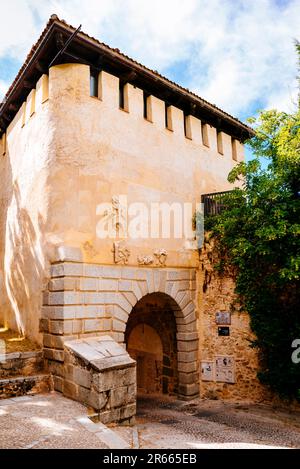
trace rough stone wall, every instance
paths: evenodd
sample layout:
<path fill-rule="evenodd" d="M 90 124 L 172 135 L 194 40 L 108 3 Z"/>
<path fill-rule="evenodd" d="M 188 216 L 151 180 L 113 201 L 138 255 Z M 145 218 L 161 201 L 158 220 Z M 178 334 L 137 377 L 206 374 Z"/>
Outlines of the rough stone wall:
<path fill-rule="evenodd" d="M 29 351 L 27 352 L 20 352 L 10 353 L 5 355 L 5 360 L 1 361 L 0 358 L 0 380 L 7 377 L 20 376 L 26 376 L 42 372 L 45 368 L 45 364 L 42 351 Z"/>
<path fill-rule="evenodd" d="M 203 374 L 200 385 L 200 395 L 204 398 L 232 399 L 237 400 L 247 400 L 255 402 L 266 401 L 273 398 L 271 392 L 258 381 L 257 374 L 259 367 L 259 360 L 257 350 L 250 347 L 251 341 L 255 338 L 250 329 L 248 313 L 240 310 L 238 299 L 234 293 L 235 285 L 234 279 L 228 271 L 222 274 L 213 269 L 218 260 L 213 240 L 205 243 L 200 255 L 199 290 L 201 298 L 200 303 L 200 358 L 201 364 L 211 362 L 213 369 L 213 380 L 203 380 Z M 233 360 L 234 383 L 217 381 L 216 371 L 216 357 L 224 358 L 229 357 Z M 216 323 L 216 312 L 229 312 L 231 316 L 231 323 L 229 326 L 230 336 L 218 336 L 218 327 L 223 327 Z"/>

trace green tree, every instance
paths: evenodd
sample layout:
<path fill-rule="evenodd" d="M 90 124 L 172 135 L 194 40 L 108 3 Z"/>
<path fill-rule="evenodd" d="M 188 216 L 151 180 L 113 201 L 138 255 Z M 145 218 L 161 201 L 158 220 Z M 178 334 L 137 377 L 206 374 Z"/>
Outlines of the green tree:
<path fill-rule="evenodd" d="M 259 348 L 261 360 L 259 375 L 261 381 L 283 396 L 300 399 L 300 365 L 291 360 L 293 339 L 300 339 L 300 154 L 300 99 L 294 112 L 289 114 L 273 110 L 261 112 L 258 118 L 250 119 L 256 131 L 255 137 L 248 142 L 255 158 L 247 163 L 243 162 L 237 165 L 228 176 L 228 180 L 233 183 L 238 180 L 242 181 L 242 189 L 236 189 L 222 200 L 225 208 L 220 215 L 206 219 L 206 227 L 216 239 L 221 259 L 220 265 L 229 264 L 236 273 L 236 290 L 242 301 L 243 306 L 250 316 L 252 330 L 258 339 L 252 345 Z M 262 157 L 268 162 L 267 166 L 260 163 Z M 297 42 L 297 48 L 300 62 L 300 47 Z"/>

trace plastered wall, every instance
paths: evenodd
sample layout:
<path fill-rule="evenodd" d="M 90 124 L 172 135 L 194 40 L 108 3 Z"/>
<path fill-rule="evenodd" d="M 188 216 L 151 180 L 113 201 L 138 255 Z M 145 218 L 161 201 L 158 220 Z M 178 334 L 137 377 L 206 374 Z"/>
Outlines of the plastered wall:
<path fill-rule="evenodd" d="M 232 157 L 231 136 L 223 134 L 223 155 L 217 152 L 216 130 L 208 126 L 209 147 L 203 145 L 201 137 L 201 122 L 190 115 L 188 119 L 188 138 L 184 135 L 183 112 L 173 106 L 169 110 L 172 131 L 165 127 L 165 103 L 154 97 L 150 97 L 151 120 L 143 119 L 143 91 L 130 85 L 126 85 L 126 111 L 119 109 L 119 79 L 103 71 L 99 76 L 99 98 L 90 97 L 90 71 L 88 66 L 75 64 L 53 66 L 47 75 L 42 76 L 1 139 L 0 148 L 0 322 L 11 328 L 18 327 L 32 338 L 41 341 L 38 325 L 42 302 L 42 293 L 49 277 L 49 267 L 57 247 L 62 245 L 80 248 L 83 262 L 102 264 L 113 264 L 113 239 L 99 239 L 97 232 L 99 217 L 97 207 L 102 203 L 110 203 L 113 195 L 127 194 L 129 204 L 133 202 L 151 203 L 199 202 L 202 193 L 231 189 L 226 179 L 228 173 L 235 163 Z M 167 267 L 197 267 L 198 256 L 196 251 L 189 249 L 185 238 L 125 239 L 130 254 L 127 264 L 137 265 L 139 256 L 152 255 L 155 249 L 167 250 Z M 238 160 L 243 159 L 243 146 L 237 142 Z"/>

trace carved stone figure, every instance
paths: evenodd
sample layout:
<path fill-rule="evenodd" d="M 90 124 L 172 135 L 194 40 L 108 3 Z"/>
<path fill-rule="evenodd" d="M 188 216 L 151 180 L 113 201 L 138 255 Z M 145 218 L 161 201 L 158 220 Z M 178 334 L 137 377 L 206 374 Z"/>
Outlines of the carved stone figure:
<path fill-rule="evenodd" d="M 116 241 L 118 242 L 114 242 L 112 251 L 114 254 L 114 262 L 117 264 L 124 263 L 122 264 L 127 264 L 129 259 L 130 254 L 130 250 L 126 247 L 125 241 Z"/>
<path fill-rule="evenodd" d="M 161 248 L 154 251 L 154 255 L 156 258 L 156 265 L 158 265 L 164 267 L 166 263 L 167 255 L 168 255 L 166 250 L 162 248 Z"/>
<path fill-rule="evenodd" d="M 146 256 L 138 256 L 137 258 L 139 266 L 140 265 L 150 265 L 154 263 L 154 259 L 153 256 L 149 255 L 144 255 Z"/>
<path fill-rule="evenodd" d="M 112 227 L 115 232 L 115 236 L 120 237 L 126 237 L 127 231 L 127 215 L 126 217 L 127 211 L 126 207 L 121 201 L 119 196 L 115 195 L 112 197 L 111 208 L 105 211 L 104 215 L 110 222 Z"/>

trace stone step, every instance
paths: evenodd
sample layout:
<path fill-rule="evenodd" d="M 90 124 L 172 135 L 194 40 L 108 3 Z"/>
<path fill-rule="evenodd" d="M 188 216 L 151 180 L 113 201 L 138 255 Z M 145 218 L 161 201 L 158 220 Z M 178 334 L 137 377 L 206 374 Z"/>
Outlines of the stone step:
<path fill-rule="evenodd" d="M 36 375 L 42 373 L 45 369 L 45 362 L 43 357 L 43 353 L 40 349 L 36 351 L 17 352 L 0 355 L 0 379 L 6 379 L 18 376 L 27 376 Z"/>
<path fill-rule="evenodd" d="M 48 392 L 52 390 L 52 379 L 50 374 L 35 374 L 37 375 L 26 376 L 22 376 L 12 377 L 4 379 L 0 379 L 0 399 L 6 399 L 20 396 L 29 395 Z"/>

